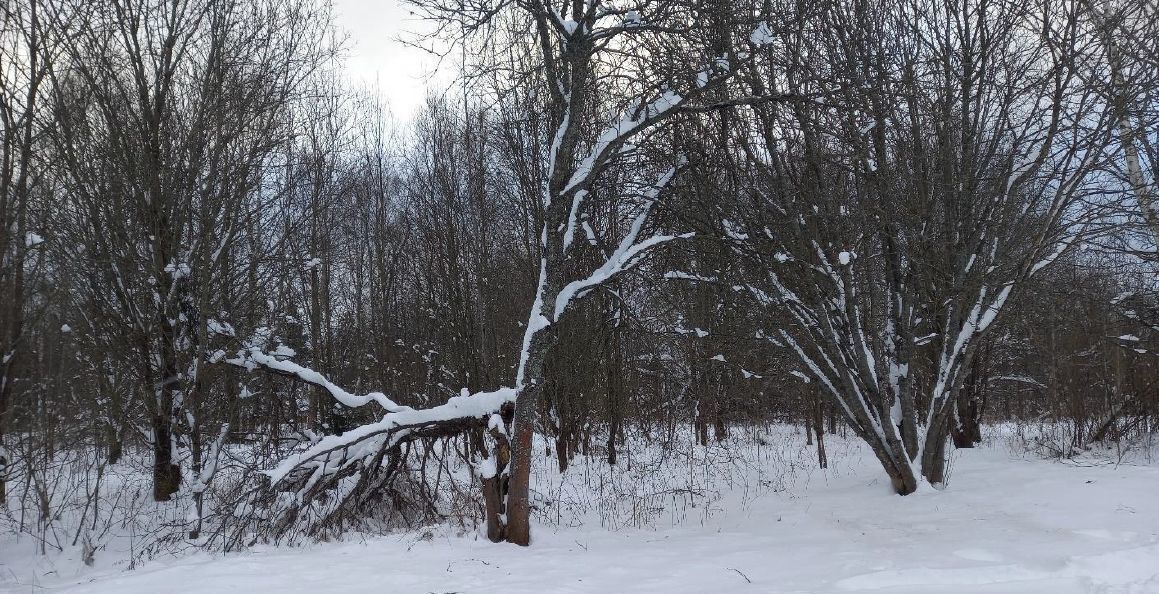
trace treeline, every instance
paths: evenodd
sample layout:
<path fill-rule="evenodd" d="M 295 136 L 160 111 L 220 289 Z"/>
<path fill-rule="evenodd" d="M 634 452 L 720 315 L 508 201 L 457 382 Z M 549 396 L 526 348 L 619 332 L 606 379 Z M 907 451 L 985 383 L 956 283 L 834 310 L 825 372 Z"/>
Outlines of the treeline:
<path fill-rule="evenodd" d="M 877 2 L 690 2 L 465 5 L 419 0 L 413 8 L 444 27 L 432 43 L 460 43 L 472 56 L 455 88 L 428 101 L 411 122 L 396 122 L 372 94 L 342 82 L 340 49 L 329 9 L 308 0 L 9 0 L 0 10 L 0 486 L 22 483 L 25 498 L 58 451 L 88 448 L 113 465 L 128 452 L 147 453 L 157 502 L 190 492 L 200 510 L 222 448 L 240 442 L 274 450 L 378 421 L 383 411 L 343 406 L 326 383 L 352 395 L 381 392 L 401 408 L 428 409 L 458 396 L 517 386 L 505 426 L 547 436 L 560 469 L 581 452 L 615 463 L 626 431 L 668 434 L 689 426 L 702 443 L 728 439 L 731 427 L 772 422 L 802 423 L 824 462 L 823 437 L 839 425 L 868 441 L 899 493 L 943 481 L 946 440 L 962 448 L 979 442 L 981 421 L 1059 422 L 1070 428 L 1053 447 L 1060 456 L 1092 443 L 1154 433 L 1159 406 L 1154 275 L 1159 114 L 1159 16 L 1149 2 L 884 0 Z M 493 424 L 466 428 L 463 459 L 518 464 L 527 447 Z M 393 460 L 393 441 L 360 468 Z M 287 372 L 258 355 L 309 369 Z M 512 495 L 504 478 L 496 501 Z"/>

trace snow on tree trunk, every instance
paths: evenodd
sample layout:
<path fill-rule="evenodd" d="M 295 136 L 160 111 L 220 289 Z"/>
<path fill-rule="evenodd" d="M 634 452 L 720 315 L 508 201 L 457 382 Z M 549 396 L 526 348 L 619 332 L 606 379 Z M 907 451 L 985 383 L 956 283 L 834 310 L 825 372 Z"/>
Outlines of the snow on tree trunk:
<path fill-rule="evenodd" d="M 517 396 L 514 409 L 510 472 L 504 512 L 506 516 L 505 539 L 511 543 L 524 546 L 530 545 L 530 473 L 536 416 L 544 382 L 544 363 L 556 339 L 547 317 L 549 305 L 554 303 L 557 292 L 550 289 L 558 284 L 550 280 L 547 256 L 541 260 L 540 280 L 538 292 L 525 333 L 516 386 Z"/>

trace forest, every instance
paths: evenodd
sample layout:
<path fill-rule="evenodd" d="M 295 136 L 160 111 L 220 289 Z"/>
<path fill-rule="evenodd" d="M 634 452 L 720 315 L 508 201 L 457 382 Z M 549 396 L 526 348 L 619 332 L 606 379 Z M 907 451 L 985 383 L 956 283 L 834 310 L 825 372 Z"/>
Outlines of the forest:
<path fill-rule="evenodd" d="M 1072 462 L 1098 449 L 1118 457 L 1152 448 L 1159 426 L 1159 4 L 1146 0 L 405 0 L 405 9 L 430 29 L 406 41 L 434 53 L 455 80 L 405 120 L 395 117 L 376 90 L 349 83 L 341 66 L 348 46 L 330 5 L 319 0 L 6 0 L 0 7 L 0 530 L 6 544 L 49 556 L 74 549 L 89 566 L 133 525 L 133 562 L 183 549 L 222 552 L 455 525 L 494 541 L 533 546 L 560 506 L 543 479 L 582 472 L 662 484 L 665 460 L 779 438 L 808 453 L 810 468 L 826 469 L 835 448 L 859 447 L 894 499 L 968 487 L 952 470 L 955 452 L 982 446 L 987 431 L 1000 427 L 1036 458 Z M 664 496 L 697 507 L 698 494 L 667 485 Z"/>

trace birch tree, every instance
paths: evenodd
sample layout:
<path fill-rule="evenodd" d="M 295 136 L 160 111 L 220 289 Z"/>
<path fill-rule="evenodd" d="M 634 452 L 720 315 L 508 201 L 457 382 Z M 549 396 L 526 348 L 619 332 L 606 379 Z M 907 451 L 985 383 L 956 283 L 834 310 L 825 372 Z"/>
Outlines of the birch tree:
<path fill-rule="evenodd" d="M 1159 241 L 1159 207 L 1155 202 L 1159 179 L 1154 166 L 1158 157 L 1155 138 L 1159 125 L 1159 99 L 1155 94 L 1159 69 L 1159 44 L 1156 40 L 1156 24 L 1159 13 L 1154 5 L 1146 2 L 1089 2 L 1083 4 L 1083 14 L 1090 24 L 1104 56 L 1105 70 L 1102 74 L 1101 92 L 1114 115 L 1118 154 L 1108 168 L 1125 184 L 1136 217 L 1141 219 L 1154 241 Z"/>

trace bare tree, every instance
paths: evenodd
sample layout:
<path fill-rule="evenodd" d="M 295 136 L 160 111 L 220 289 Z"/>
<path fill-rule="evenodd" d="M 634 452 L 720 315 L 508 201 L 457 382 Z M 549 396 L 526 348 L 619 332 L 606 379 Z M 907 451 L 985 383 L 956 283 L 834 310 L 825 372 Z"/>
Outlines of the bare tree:
<path fill-rule="evenodd" d="M 817 19 L 823 26 L 798 32 L 773 58 L 788 64 L 785 74 L 756 80 L 802 92 L 824 92 L 827 104 L 760 111 L 740 147 L 758 172 L 753 201 L 736 216 L 744 227 L 727 233 L 754 262 L 753 296 L 791 318 L 777 333 L 842 412 L 852 429 L 871 446 L 900 494 L 914 492 L 922 477 L 934 485 L 944 482 L 945 439 L 955 419 L 960 391 L 981 343 L 1010 298 L 1029 279 L 1080 242 L 1095 214 L 1085 206 L 1096 187 L 1110 122 L 1095 91 L 1085 82 L 1098 63 L 1098 52 L 1086 45 L 1078 4 L 1014 4 L 977 1 L 948 4 L 917 1 L 873 5 L 829 5 Z"/>
<path fill-rule="evenodd" d="M 10 2 L 0 9 L 0 303 L 0 391 L 0 506 L 6 501 L 5 480 L 11 456 L 5 449 L 5 431 L 10 420 L 15 384 L 29 349 L 28 326 L 44 307 L 29 297 L 37 279 L 44 272 L 43 251 L 46 232 L 38 215 L 48 210 L 34 203 L 46 184 L 50 183 L 46 159 L 40 156 L 46 122 L 44 102 L 57 41 L 44 26 L 43 8 L 41 0 Z"/>
<path fill-rule="evenodd" d="M 725 53 L 705 56 L 701 66 L 651 75 L 652 60 L 671 45 L 702 43 L 702 28 L 719 35 L 721 21 L 688 4 L 659 2 L 629 10 L 591 4 L 570 6 L 562 13 L 543 3 L 513 3 L 499 7 L 447 5 L 432 2 L 415 4 L 428 17 L 464 32 L 488 30 L 502 18 L 531 25 L 534 37 L 511 39 L 537 49 L 533 72 L 542 79 L 547 152 L 534 204 L 538 281 L 525 329 L 513 388 L 450 399 L 446 404 L 420 411 L 401 406 L 381 393 L 353 396 L 315 373 L 254 347 L 231 361 L 240 366 L 258 366 L 327 387 L 344 405 L 378 403 L 386 413 L 379 421 L 341 435 L 327 437 L 283 463 L 272 475 L 274 484 L 289 478 L 304 501 L 358 465 L 377 473 L 382 461 L 396 457 L 399 445 L 416 437 L 454 433 L 485 423 L 494 438 L 493 455 L 479 464 L 485 488 L 498 490 L 485 495 L 490 539 L 530 544 L 530 464 L 549 353 L 559 340 L 555 329 L 574 303 L 628 271 L 656 248 L 678 235 L 648 232 L 649 217 L 664 192 L 673 184 L 683 161 L 665 137 L 665 125 L 678 113 L 727 107 L 716 94 L 753 54 L 746 49 L 760 42 L 745 34 L 740 48 L 725 44 Z M 588 216 L 601 204 L 624 224 L 616 237 L 601 236 Z M 601 176 L 614 169 L 624 172 L 617 187 L 597 187 Z M 592 247 L 601 255 L 589 266 L 576 255 Z M 515 405 L 508 415 L 500 411 L 507 404 Z M 644 145 L 661 149 L 653 152 L 642 151 Z"/>
<path fill-rule="evenodd" d="M 57 31 L 77 37 L 69 47 L 69 67 L 60 70 L 59 152 L 66 161 L 76 226 L 87 249 L 79 268 L 92 261 L 99 265 L 88 272 L 91 305 L 112 315 L 129 331 L 128 342 L 136 359 L 137 381 L 154 393 L 144 400 L 149 411 L 154 462 L 154 498 L 165 501 L 178 489 L 182 478 L 173 447 L 180 441 L 189 439 L 194 473 L 199 473 L 205 463 L 201 446 L 204 388 L 201 363 L 223 275 L 223 258 L 238 235 L 247 202 L 259 185 L 262 165 L 287 132 L 283 124 L 294 91 L 319 63 L 320 32 L 303 13 L 305 5 L 281 0 L 251 4 L 219 1 L 167 3 L 112 0 L 61 11 L 62 15 L 84 14 L 83 22 L 57 20 Z"/>

